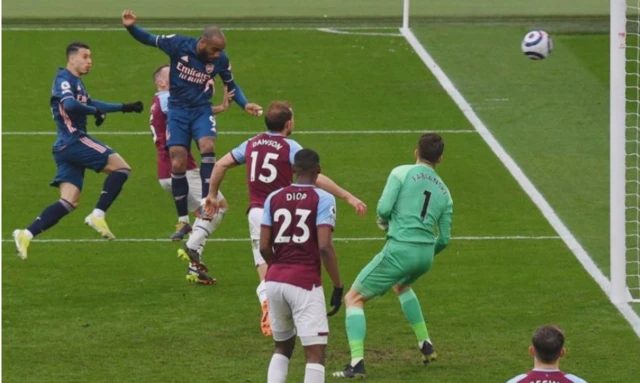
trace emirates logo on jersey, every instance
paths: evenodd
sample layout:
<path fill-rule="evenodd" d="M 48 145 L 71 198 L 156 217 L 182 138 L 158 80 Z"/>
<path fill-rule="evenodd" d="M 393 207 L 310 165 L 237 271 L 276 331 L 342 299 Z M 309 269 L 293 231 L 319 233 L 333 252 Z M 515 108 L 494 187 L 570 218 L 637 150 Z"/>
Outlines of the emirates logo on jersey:
<path fill-rule="evenodd" d="M 208 73 L 208 74 L 212 73 L 214 69 L 214 65 L 212 64 L 207 64 L 205 68 L 206 73 Z"/>

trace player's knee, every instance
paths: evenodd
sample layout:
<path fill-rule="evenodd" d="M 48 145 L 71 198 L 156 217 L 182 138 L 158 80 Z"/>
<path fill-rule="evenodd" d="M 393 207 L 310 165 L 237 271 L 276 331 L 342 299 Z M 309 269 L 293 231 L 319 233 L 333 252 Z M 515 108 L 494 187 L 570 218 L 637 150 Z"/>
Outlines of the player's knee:
<path fill-rule="evenodd" d="M 398 296 L 410 290 L 411 288 L 411 286 L 410 285 L 406 285 L 398 284 L 393 286 L 393 290 Z"/>
<path fill-rule="evenodd" d="M 281 342 L 275 342 L 275 348 L 274 352 L 283 355 L 289 359 L 291 359 L 294 350 L 295 344 L 295 335 L 289 339 L 285 341 Z"/>
<path fill-rule="evenodd" d="M 68 198 L 60 198 L 60 202 L 66 207 L 69 212 L 73 211 L 79 204 L 79 194 L 77 197 L 73 198 L 74 197 Z"/>
<path fill-rule="evenodd" d="M 213 153 L 214 151 L 214 147 L 215 147 L 213 138 L 209 137 L 205 137 L 198 140 L 198 146 L 201 154 L 209 153 Z"/>
<path fill-rule="evenodd" d="M 356 290 L 350 289 L 345 296 L 345 304 L 349 307 L 357 306 L 360 307 L 364 304 L 364 297 L 359 293 Z"/>
<path fill-rule="evenodd" d="M 172 172 L 178 172 L 182 173 L 186 172 L 186 151 L 183 147 L 182 150 L 183 151 L 177 150 L 171 152 L 171 160 Z"/>
<path fill-rule="evenodd" d="M 127 177 L 130 176 L 131 172 L 131 168 L 127 166 L 128 167 L 123 167 L 113 170 L 114 173 L 120 173 L 126 175 Z"/>
<path fill-rule="evenodd" d="M 305 358 L 308 363 L 315 363 L 319 364 L 324 365 L 325 361 L 325 352 L 326 346 L 323 344 L 316 345 L 304 346 L 305 354 Z"/>

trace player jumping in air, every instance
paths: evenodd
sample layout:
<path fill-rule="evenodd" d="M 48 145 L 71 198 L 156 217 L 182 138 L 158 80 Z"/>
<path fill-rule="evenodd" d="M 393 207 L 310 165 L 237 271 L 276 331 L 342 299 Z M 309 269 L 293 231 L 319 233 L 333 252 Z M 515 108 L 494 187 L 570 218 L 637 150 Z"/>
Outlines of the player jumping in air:
<path fill-rule="evenodd" d="M 399 166 L 392 170 L 377 206 L 378 225 L 387 231 L 387 241 L 381 252 L 360 272 L 351 288 L 345 297 L 346 311 L 346 328 L 351 354 L 351 361 L 342 371 L 336 372 L 332 376 L 340 378 L 356 378 L 365 376 L 364 355 L 364 340 L 366 332 L 366 323 L 363 309 L 366 302 L 385 293 L 392 288 L 397 295 L 404 313 L 415 333 L 425 363 L 435 360 L 437 356 L 430 339 L 419 302 L 411 286 L 416 280 L 430 269 L 435 255 L 444 249 L 450 241 L 453 210 L 453 202 L 448 189 L 434 169 L 441 160 L 445 145 L 441 137 L 433 132 L 422 135 L 415 151 L 416 164 Z M 438 236 L 434 233 L 437 225 Z"/>
<path fill-rule="evenodd" d="M 168 112 L 169 86 L 169 65 L 162 65 L 153 72 L 153 80 L 157 91 L 154 96 L 150 109 L 150 123 L 152 135 L 157 152 L 157 173 L 159 182 L 163 189 L 171 194 L 171 161 L 166 147 L 167 133 L 166 116 Z M 190 186 L 188 197 L 188 210 L 197 214 L 201 206 L 202 197 L 201 192 L 202 188 L 200 174 L 195 161 L 190 153 L 188 152 L 186 176 Z M 196 283 L 209 284 L 215 283 L 215 278 L 210 277 L 205 273 L 190 265 L 189 264 L 186 277 L 188 281 Z M 228 92 L 226 86 L 222 104 L 213 107 L 215 114 L 223 113 L 228 108 L 234 92 Z M 217 215 L 218 220 L 211 229 L 213 231 L 217 228 L 227 209 L 226 201 L 220 192 L 221 206 L 221 214 Z M 211 224 L 201 221 L 197 218 L 195 224 L 206 227 Z M 201 258 L 205 242 L 203 240 L 197 251 Z"/>
<path fill-rule="evenodd" d="M 248 214 L 250 237 L 252 242 L 254 262 L 260 281 L 256 291 L 262 308 L 261 326 L 263 334 L 267 336 L 271 334 L 268 315 L 267 295 L 264 281 L 268 266 L 259 251 L 260 228 L 265 200 L 270 193 L 291 184 L 293 175 L 292 166 L 295 154 L 303 148 L 298 143 L 288 137 L 294 131 L 294 115 L 289 103 L 277 101 L 270 105 L 265 116 L 267 131 L 246 141 L 225 156 L 217 163 L 212 175 L 206 203 L 206 214 L 215 214 L 219 208 L 219 202 L 217 196 L 220 186 L 227 170 L 242 164 L 246 164 L 246 172 L 250 203 Z M 366 215 L 366 205 L 357 198 L 337 185 L 329 178 L 320 174 L 317 180 L 318 187 L 336 196 L 344 199 L 355 208 L 359 215 Z M 194 246 L 186 250 L 195 255 Z"/>
<path fill-rule="evenodd" d="M 170 96 L 168 106 L 167 122 L 169 135 L 167 140 L 172 166 L 171 172 L 172 190 L 179 218 L 178 229 L 170 238 L 180 240 L 192 229 L 188 222 L 188 204 L 189 184 L 186 176 L 188 152 L 191 145 L 191 139 L 195 140 L 201 154 L 200 174 L 202 183 L 202 196 L 208 193 L 208 184 L 215 161 L 216 120 L 211 107 L 211 100 L 214 90 L 215 75 L 219 75 L 229 90 L 234 92 L 234 101 L 248 113 L 258 117 L 263 111 L 259 105 L 248 102 L 242 90 L 235 82 L 232 75 L 229 59 L 224 51 L 226 44 L 225 36 L 220 29 L 214 26 L 205 27 L 199 39 L 180 35 L 154 35 L 136 25 L 137 16 L 131 11 L 126 9 L 122 15 L 122 23 L 136 40 L 146 45 L 159 48 L 170 57 Z"/>
<path fill-rule="evenodd" d="M 36 236 L 53 226 L 78 206 L 83 185 L 85 169 L 106 173 L 107 177 L 95 208 L 85 219 L 85 223 L 100 233 L 104 238 L 111 239 L 115 238 L 108 226 L 105 219 L 106 212 L 120 193 L 131 171 L 129 166 L 120 155 L 107 146 L 87 134 L 87 116 L 95 116 L 96 126 L 100 126 L 106 119 L 106 113 L 117 112 L 128 113 L 132 112 L 141 113 L 143 109 L 143 103 L 139 101 L 132 103 L 108 103 L 90 98 L 80 77 L 89 73 L 92 65 L 90 46 L 80 42 L 75 42 L 68 45 L 66 50 L 67 66 L 58 70 L 53 83 L 50 105 L 57 128 L 57 138 L 53 146 L 53 156 L 57 166 L 57 173 L 51 185 L 60 188 L 60 200 L 46 207 L 27 229 L 14 231 L 13 235 L 19 256 L 26 260 L 30 241 Z"/>
<path fill-rule="evenodd" d="M 262 256 L 269 264 L 265 282 L 275 349 L 268 370 L 267 383 L 285 383 L 288 370 L 288 365 L 294 350 L 296 333 L 300 338 L 306 357 L 305 383 L 321 383 L 325 381 L 325 351 L 329 333 L 327 317 L 336 313 L 341 306 L 343 289 L 332 239 L 336 218 L 335 197 L 315 186 L 320 170 L 319 154 L 309 149 L 302 149 L 295 154 L 293 165 L 297 182 L 270 194 L 264 203 L 259 246 Z M 323 264 L 333 283 L 334 288 L 330 303 L 334 309 L 327 314 L 322 282 L 321 262 Z"/>

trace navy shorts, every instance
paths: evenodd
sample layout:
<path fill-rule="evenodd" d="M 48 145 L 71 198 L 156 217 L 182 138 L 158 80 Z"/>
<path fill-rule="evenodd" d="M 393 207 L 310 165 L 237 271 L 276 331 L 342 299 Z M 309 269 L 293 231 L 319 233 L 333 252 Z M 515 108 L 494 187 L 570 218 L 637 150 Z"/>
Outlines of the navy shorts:
<path fill-rule="evenodd" d="M 217 137 L 216 122 L 210 104 L 198 107 L 192 108 L 169 108 L 167 123 L 167 147 L 176 146 L 183 146 L 190 149 L 192 139 L 198 143 L 199 138 L 208 137 Z"/>
<path fill-rule="evenodd" d="M 57 173 L 54 180 L 50 185 L 57 187 L 64 182 L 70 183 L 82 190 L 84 178 L 84 173 L 85 169 L 90 169 L 96 172 L 101 172 L 107 164 L 109 155 L 113 154 L 116 152 L 99 141 L 89 136 L 84 136 L 76 141 L 60 150 L 53 152 L 53 156 L 57 166 Z"/>

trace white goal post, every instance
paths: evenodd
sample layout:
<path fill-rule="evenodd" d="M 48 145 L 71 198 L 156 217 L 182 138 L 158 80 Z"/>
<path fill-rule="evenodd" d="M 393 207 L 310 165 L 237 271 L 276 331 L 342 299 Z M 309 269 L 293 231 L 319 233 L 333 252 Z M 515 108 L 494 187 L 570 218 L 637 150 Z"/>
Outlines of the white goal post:
<path fill-rule="evenodd" d="M 610 299 L 615 303 L 640 302 L 640 47 L 639 43 L 640 29 L 640 0 L 610 0 L 610 274 L 611 284 Z"/>

